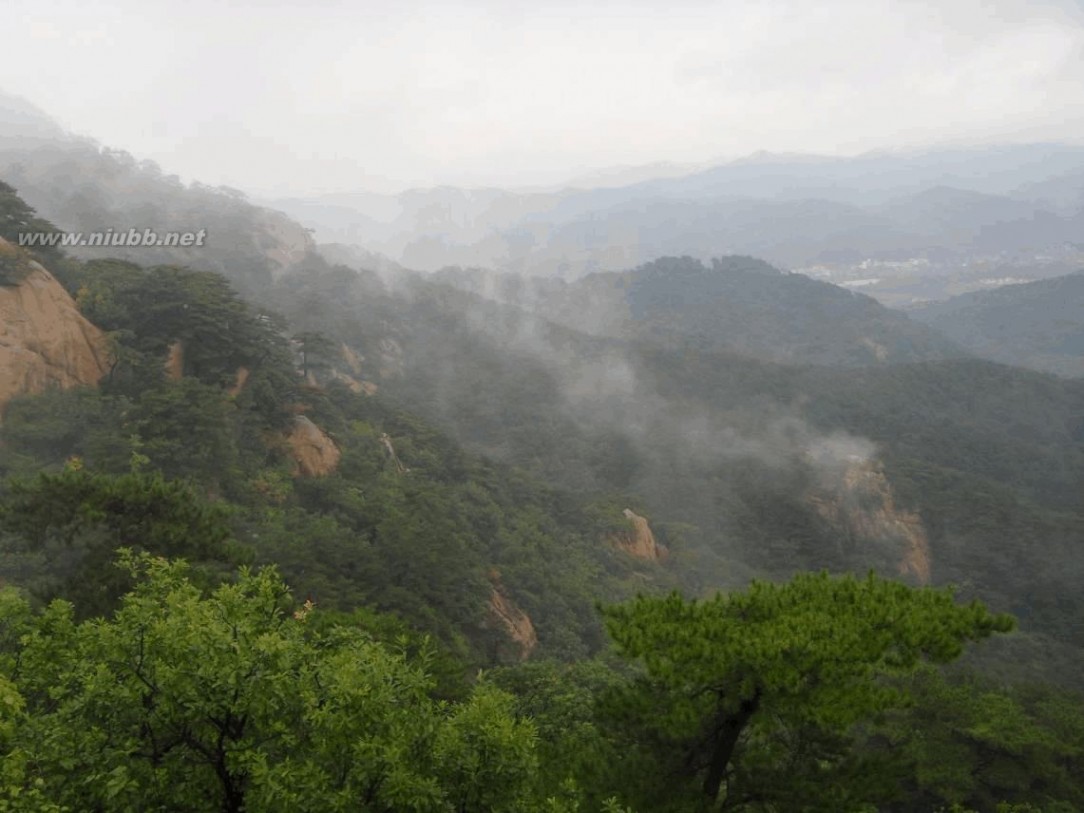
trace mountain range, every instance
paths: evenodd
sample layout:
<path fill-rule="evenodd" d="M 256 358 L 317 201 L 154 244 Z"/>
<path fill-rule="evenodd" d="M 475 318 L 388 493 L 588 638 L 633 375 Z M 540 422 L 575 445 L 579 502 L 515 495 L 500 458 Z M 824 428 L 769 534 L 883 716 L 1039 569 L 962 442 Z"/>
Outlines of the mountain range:
<path fill-rule="evenodd" d="M 506 618 L 524 611 L 542 652 L 583 651 L 598 634 L 577 615 L 590 600 L 583 574 L 604 571 L 611 596 L 640 583 L 703 591 L 806 569 L 881 570 L 917 583 L 950 584 L 1024 617 L 1028 646 L 1042 642 L 1061 676 L 1081 651 L 1074 586 L 1080 576 L 1080 480 L 1084 472 L 1084 390 L 1079 382 L 1003 365 L 1007 336 L 979 340 L 957 315 L 1003 303 L 1000 320 L 1039 321 L 1013 287 L 904 315 L 859 292 L 742 255 L 694 256 L 721 244 L 714 215 L 726 210 L 734 233 L 781 244 L 823 239 L 826 221 L 866 239 L 889 239 L 900 222 L 912 233 L 982 239 L 991 217 L 1024 218 L 1039 203 L 1007 195 L 1043 173 L 1069 178 L 1081 153 L 1074 148 L 1034 147 L 841 160 L 763 157 L 717 170 L 621 188 L 526 195 L 508 192 L 417 191 L 396 200 L 438 228 L 489 230 L 492 216 L 523 225 L 559 219 L 583 243 L 622 254 L 617 270 L 530 277 L 498 268 L 452 267 L 427 275 L 357 244 L 320 247 L 303 225 L 232 190 L 182 184 L 155 166 L 81 140 L 26 147 L 0 141 L 0 174 L 43 216 L 66 230 L 139 227 L 209 229 L 204 249 L 78 249 L 79 266 L 56 260 L 50 269 L 94 318 L 147 365 L 166 365 L 174 379 L 212 388 L 193 401 L 216 415 L 218 398 L 261 392 L 266 403 L 298 410 L 343 453 L 340 463 L 308 425 L 283 418 L 336 462 L 320 476 L 273 487 L 301 463 L 244 464 L 227 480 L 247 512 L 252 495 L 280 487 L 326 562 L 306 565 L 306 555 L 277 543 L 273 554 L 300 587 L 342 596 L 371 589 L 379 605 L 424 626 L 428 605 L 446 608 L 436 632 L 490 646 L 477 612 L 494 590 L 485 568 L 499 567 Z M 449 527 L 472 574 L 461 599 L 420 586 L 437 562 L 419 563 L 409 589 L 371 586 L 364 580 L 390 566 L 399 519 L 354 551 L 346 529 L 319 531 L 320 513 L 364 485 L 365 467 L 382 458 L 399 474 L 447 486 L 457 477 L 492 477 L 469 460 L 493 461 L 538 515 L 515 519 L 516 535 L 538 534 L 539 552 L 522 567 L 511 563 L 526 550 L 498 522 L 477 539 L 465 513 Z M 207 305 L 199 280 L 157 271 L 147 291 L 134 267 L 105 258 L 148 266 L 179 265 L 222 275 L 268 324 L 285 323 L 302 391 L 282 367 L 255 377 L 259 343 L 240 354 L 179 340 L 152 295 Z M 58 465 L 60 450 L 112 460 L 77 432 L 38 447 L 37 407 L 14 400 L 5 423 L 9 449 L 50 449 L 41 465 Z M 257 412 L 262 423 L 242 424 L 245 460 L 287 454 L 265 438 L 281 418 Z M 778 201 L 794 173 L 839 185 L 834 201 Z M 604 223 L 622 223 L 657 255 L 642 264 L 605 230 Z M 430 497 L 513 505 L 517 499 L 487 480 L 476 495 Z M 756 201 L 688 199 L 726 186 L 764 192 Z M 344 562 L 351 556 L 378 557 L 357 583 Z M 198 323 L 179 330 L 217 344 L 215 322 Z M 389 200 L 366 196 L 335 201 L 375 211 Z M 1074 278 L 1053 285 L 1066 303 L 1080 300 Z M 604 550 L 656 551 L 666 555 L 609 559 Z M 1015 362 L 1048 368 L 1038 345 Z M 554 546 L 563 533 L 579 540 L 564 558 Z M 1074 354 L 1067 320 L 1058 351 Z M 355 464 L 352 449 L 387 456 Z M 962 192 L 939 185 L 947 180 L 983 187 Z M 665 257 L 687 231 L 690 250 Z M 427 558 L 424 533 L 409 549 Z M 208 417 L 208 438 L 225 431 Z M 155 386 L 137 398 L 164 398 Z M 130 299 L 109 305 L 118 290 Z"/>

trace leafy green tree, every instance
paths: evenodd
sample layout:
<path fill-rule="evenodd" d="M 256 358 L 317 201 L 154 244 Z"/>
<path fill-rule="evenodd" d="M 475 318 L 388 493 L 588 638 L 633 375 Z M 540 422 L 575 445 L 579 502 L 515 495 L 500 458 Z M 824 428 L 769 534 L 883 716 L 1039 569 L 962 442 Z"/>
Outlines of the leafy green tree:
<path fill-rule="evenodd" d="M 639 764 L 657 766 L 647 774 L 663 787 L 644 787 L 645 800 L 658 810 L 664 799 L 678 799 L 682 789 L 687 794 L 681 805 L 693 805 L 697 783 L 700 809 L 842 810 L 884 797 L 886 775 L 874 758 L 857 753 L 852 742 L 853 729 L 905 701 L 902 691 L 884 678 L 914 669 L 921 661 L 946 662 L 960 655 L 964 643 L 1013 628 L 1011 617 L 991 614 L 981 604 L 957 605 L 950 590 L 915 589 L 873 576 L 832 578 L 826 574 L 802 574 L 785 584 L 754 582 L 747 591 L 690 602 L 680 596 L 648 597 L 604 609 L 607 625 L 620 653 L 643 664 L 643 675 L 607 700 L 608 712 L 645 751 Z M 628 783 L 644 785 L 637 776 Z"/>
<path fill-rule="evenodd" d="M 138 583 L 113 619 L 74 623 L 70 605 L 58 601 L 37 617 L 8 592 L 0 594 L 0 700 L 13 710 L 0 729 L 8 800 L 36 792 L 47 802 L 68 810 L 135 811 L 157 810 L 235 813 L 370 811 L 528 811 L 542 809 L 530 793 L 535 765 L 533 726 L 511 716 L 510 698 L 492 687 L 480 687 L 467 702 L 452 707 L 429 698 L 431 682 L 424 669 L 356 629 L 311 630 L 312 604 L 295 605 L 274 570 L 242 571 L 235 583 L 223 585 L 206 598 L 186 577 L 183 565 L 145 556 L 126 559 Z"/>
<path fill-rule="evenodd" d="M 128 420 L 132 403 L 122 396 L 107 396 L 90 387 L 70 390 L 50 389 L 38 395 L 25 395 L 14 398 L 5 406 L 0 436 L 5 452 L 0 458 L 0 469 L 14 475 L 35 474 L 45 468 L 59 466 L 72 457 L 82 458 L 91 466 L 100 471 L 120 473 L 129 469 L 135 428 Z"/>

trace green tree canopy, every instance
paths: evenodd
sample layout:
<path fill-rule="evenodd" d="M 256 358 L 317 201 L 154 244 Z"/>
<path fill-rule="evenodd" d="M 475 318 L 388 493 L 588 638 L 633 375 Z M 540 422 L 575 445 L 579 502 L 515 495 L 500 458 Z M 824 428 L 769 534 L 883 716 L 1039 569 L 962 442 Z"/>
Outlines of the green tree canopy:
<path fill-rule="evenodd" d="M 526 811 L 540 809 L 531 799 L 535 738 L 533 726 L 511 716 L 511 698 L 491 686 L 480 685 L 466 701 L 453 707 L 430 699 L 431 681 L 424 668 L 355 628 L 311 629 L 312 604 L 295 605 L 274 570 L 247 571 L 206 597 L 188 579 L 183 565 L 143 555 L 125 560 L 138 584 L 112 619 L 74 623 L 70 604 L 58 601 L 37 617 L 9 590 L 0 593 L 0 770 L 4 779 L 0 810 L 207 811 L 262 813 L 358 811 Z"/>
<path fill-rule="evenodd" d="M 126 573 L 113 566 L 118 547 L 146 550 L 157 555 L 190 558 L 211 578 L 224 575 L 226 562 L 236 562 L 245 555 L 232 537 L 228 511 L 222 504 L 212 503 L 186 482 L 168 481 L 160 475 L 137 472 L 117 476 L 92 473 L 74 465 L 57 474 L 41 474 L 36 479 L 12 481 L 0 504 L 0 536 L 4 555 L 23 554 L 41 562 L 32 575 L 26 574 L 19 580 L 47 599 L 60 594 L 74 601 L 81 617 L 110 611 L 132 584 Z"/>
<path fill-rule="evenodd" d="M 840 810 L 868 800 L 862 794 L 878 794 L 876 765 L 859 763 L 848 738 L 854 727 L 905 701 L 901 691 L 883 677 L 911 670 L 922 661 L 947 662 L 960 655 L 964 643 L 1013 627 L 1009 616 L 992 615 L 981 604 L 958 605 L 949 590 L 916 589 L 871 575 L 866 579 L 802 573 L 787 584 L 754 582 L 747 591 L 691 602 L 679 596 L 645 597 L 604 610 L 608 629 L 620 652 L 643 665 L 643 675 L 607 701 L 614 719 L 639 733 L 632 741 L 643 744 L 644 759 L 657 767 L 644 775 L 669 777 L 671 781 L 655 799 L 646 791 L 652 809 L 666 809 L 660 800 L 680 797 L 675 788 L 699 786 L 702 809 L 743 809 Z"/>

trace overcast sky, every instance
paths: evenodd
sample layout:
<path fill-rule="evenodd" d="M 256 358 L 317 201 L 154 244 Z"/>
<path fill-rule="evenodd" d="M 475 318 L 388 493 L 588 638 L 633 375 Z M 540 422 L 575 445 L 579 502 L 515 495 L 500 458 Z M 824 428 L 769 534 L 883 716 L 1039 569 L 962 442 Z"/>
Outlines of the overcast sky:
<path fill-rule="evenodd" d="M 423 3 L 401 2 L 123 2 L 7 0 L 1 9 L 0 88 L 28 99 L 75 131 L 152 160 L 183 177 L 264 194 L 396 189 L 441 184 L 522 186 L 558 183 L 599 168 L 657 162 L 699 163 L 763 150 L 839 154 L 952 142 L 1051 140 L 1084 142 L 1084 8 L 1071 0 L 948 0 L 895 3 L 866 0 L 568 3 L 558 0 Z"/>

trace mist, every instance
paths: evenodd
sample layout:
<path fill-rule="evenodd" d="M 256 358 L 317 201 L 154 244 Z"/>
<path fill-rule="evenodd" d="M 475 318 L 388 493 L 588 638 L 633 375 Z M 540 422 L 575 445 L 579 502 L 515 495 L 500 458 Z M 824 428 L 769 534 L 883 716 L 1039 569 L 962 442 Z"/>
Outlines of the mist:
<path fill-rule="evenodd" d="M 47 4 L 17 0 L 5 7 L 5 29 L 11 33 L 0 56 L 0 87 L 49 111 L 67 129 L 169 167 L 184 179 L 231 186 L 268 197 L 368 190 L 385 193 L 438 185 L 558 187 L 603 174 L 609 184 L 638 176 L 635 167 L 647 164 L 705 165 L 760 152 L 834 155 L 938 145 L 1047 140 L 1080 141 L 1084 136 L 1084 115 L 1079 110 L 1084 14 L 1072 0 L 964 0 L 950 4 L 925 2 L 734 3 L 528 4 L 524 2 L 248 4 L 224 7 L 201 0 L 186 4 L 114 2 L 89 6 L 68 0 Z"/>

